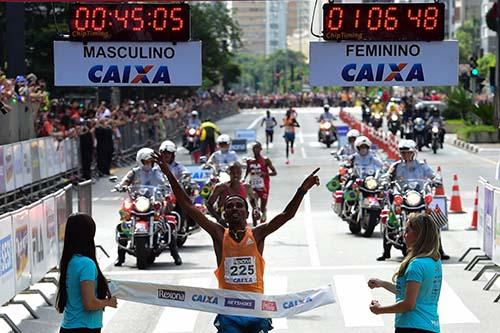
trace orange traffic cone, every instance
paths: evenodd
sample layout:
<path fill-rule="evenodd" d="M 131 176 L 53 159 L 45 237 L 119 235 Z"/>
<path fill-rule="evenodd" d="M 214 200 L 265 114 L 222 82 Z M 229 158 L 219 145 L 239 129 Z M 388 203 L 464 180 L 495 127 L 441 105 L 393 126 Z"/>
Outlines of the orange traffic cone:
<path fill-rule="evenodd" d="M 464 213 L 463 209 L 462 208 L 461 198 L 459 193 L 458 176 L 455 174 L 453 177 L 453 181 L 451 202 L 449 211 L 452 213 Z"/>
<path fill-rule="evenodd" d="M 478 216 L 478 196 L 479 188 L 477 185 L 476 190 L 474 202 L 474 209 L 473 211 L 471 224 L 468 230 L 477 230 Z"/>
<path fill-rule="evenodd" d="M 436 187 L 434 195 L 437 196 L 444 196 L 445 194 L 444 188 L 443 184 L 440 184 L 440 185 Z M 441 168 L 439 165 L 437 168 L 437 172 L 439 175 L 440 179 L 444 179 L 442 177 Z"/>

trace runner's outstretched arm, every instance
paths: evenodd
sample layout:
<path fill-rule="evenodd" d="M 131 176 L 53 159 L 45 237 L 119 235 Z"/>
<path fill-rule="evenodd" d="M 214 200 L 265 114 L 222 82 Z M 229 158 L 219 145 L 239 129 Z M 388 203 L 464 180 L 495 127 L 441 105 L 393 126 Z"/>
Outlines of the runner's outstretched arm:
<path fill-rule="evenodd" d="M 254 234 L 257 241 L 258 242 L 266 237 L 278 229 L 295 216 L 296 213 L 305 194 L 315 185 L 319 185 L 319 178 L 315 175 L 321 168 L 317 168 L 306 178 L 298 189 L 291 201 L 288 204 L 282 213 L 273 218 L 270 222 L 262 224 L 258 226 L 254 229 Z"/>
<path fill-rule="evenodd" d="M 189 197 L 182 188 L 175 177 L 169 169 L 165 153 L 159 154 L 155 152 L 153 156 L 154 160 L 159 166 L 162 171 L 167 177 L 178 203 L 183 211 L 194 220 L 206 231 L 210 234 L 213 239 L 219 238 L 219 237 L 224 231 L 223 227 L 220 225 L 211 221 L 201 212 L 194 206 Z"/>

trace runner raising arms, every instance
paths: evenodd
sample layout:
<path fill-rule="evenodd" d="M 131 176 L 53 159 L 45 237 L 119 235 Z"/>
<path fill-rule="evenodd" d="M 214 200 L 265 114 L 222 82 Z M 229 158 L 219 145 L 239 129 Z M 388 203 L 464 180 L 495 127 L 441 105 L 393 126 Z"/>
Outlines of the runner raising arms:
<path fill-rule="evenodd" d="M 294 151 L 295 131 L 295 127 L 301 127 L 293 115 L 293 109 L 287 110 L 285 118 L 283 120 L 283 125 L 279 126 L 285 128 L 284 137 L 286 145 L 286 164 L 289 164 L 289 152 L 290 148 L 293 155 Z"/>
<path fill-rule="evenodd" d="M 276 176 L 277 172 L 269 158 L 261 155 L 262 150 L 262 146 L 260 142 L 255 142 L 252 148 L 255 158 L 247 160 L 247 166 L 244 180 L 249 176 L 249 183 L 257 195 L 260 199 L 261 223 L 266 221 L 267 204 L 270 188 L 270 176 Z"/>
<path fill-rule="evenodd" d="M 277 230 L 294 217 L 305 194 L 314 186 L 319 184 L 319 179 L 316 175 L 318 168 L 304 180 L 297 190 L 295 194 L 284 210 L 270 221 L 253 228 L 247 226 L 247 220 L 249 213 L 246 200 L 238 195 L 232 195 L 226 198 L 224 214 L 229 227 L 227 228 L 210 220 L 194 206 L 189 198 L 170 171 L 165 156 L 156 154 L 155 160 L 167 177 L 172 187 L 174 193 L 183 210 L 207 232 L 212 237 L 218 267 L 215 272 L 220 289 L 248 292 L 264 293 L 264 272 L 265 262 L 262 256 L 266 237 Z M 224 315 L 218 315 L 214 323 L 219 333 L 226 332 L 259 332 L 266 333 L 272 328 L 270 319 Z M 245 268 L 240 267 L 241 257 L 245 257 Z M 234 270 L 238 275 L 230 275 Z M 244 280 L 245 284 L 240 283 Z"/>

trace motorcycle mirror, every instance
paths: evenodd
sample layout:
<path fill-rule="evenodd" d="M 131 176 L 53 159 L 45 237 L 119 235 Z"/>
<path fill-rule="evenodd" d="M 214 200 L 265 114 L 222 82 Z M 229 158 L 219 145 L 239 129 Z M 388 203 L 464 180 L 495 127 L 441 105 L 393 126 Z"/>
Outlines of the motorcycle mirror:
<path fill-rule="evenodd" d="M 201 164 L 205 164 L 207 161 L 207 157 L 205 156 L 201 156 L 200 158 L 200 162 Z"/>
<path fill-rule="evenodd" d="M 116 176 L 111 176 L 110 178 L 109 176 L 109 181 L 113 183 L 117 182 L 118 181 L 118 177 Z"/>

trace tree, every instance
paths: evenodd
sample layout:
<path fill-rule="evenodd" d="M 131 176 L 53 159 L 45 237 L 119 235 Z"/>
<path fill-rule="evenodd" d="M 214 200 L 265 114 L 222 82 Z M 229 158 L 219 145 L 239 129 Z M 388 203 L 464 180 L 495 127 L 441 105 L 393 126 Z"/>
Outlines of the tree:
<path fill-rule="evenodd" d="M 456 37 L 458 41 L 459 45 L 459 63 L 468 63 L 470 57 L 476 52 L 476 48 L 480 45 L 480 24 L 479 19 L 476 18 L 465 21 L 463 25 L 457 29 L 456 33 Z"/>
<path fill-rule="evenodd" d="M 477 60 L 477 63 L 479 72 L 479 76 L 483 78 L 487 78 L 489 74 L 489 68 L 491 67 L 495 67 L 496 63 L 496 57 L 494 54 L 490 53 L 486 53 L 485 55 Z"/>

